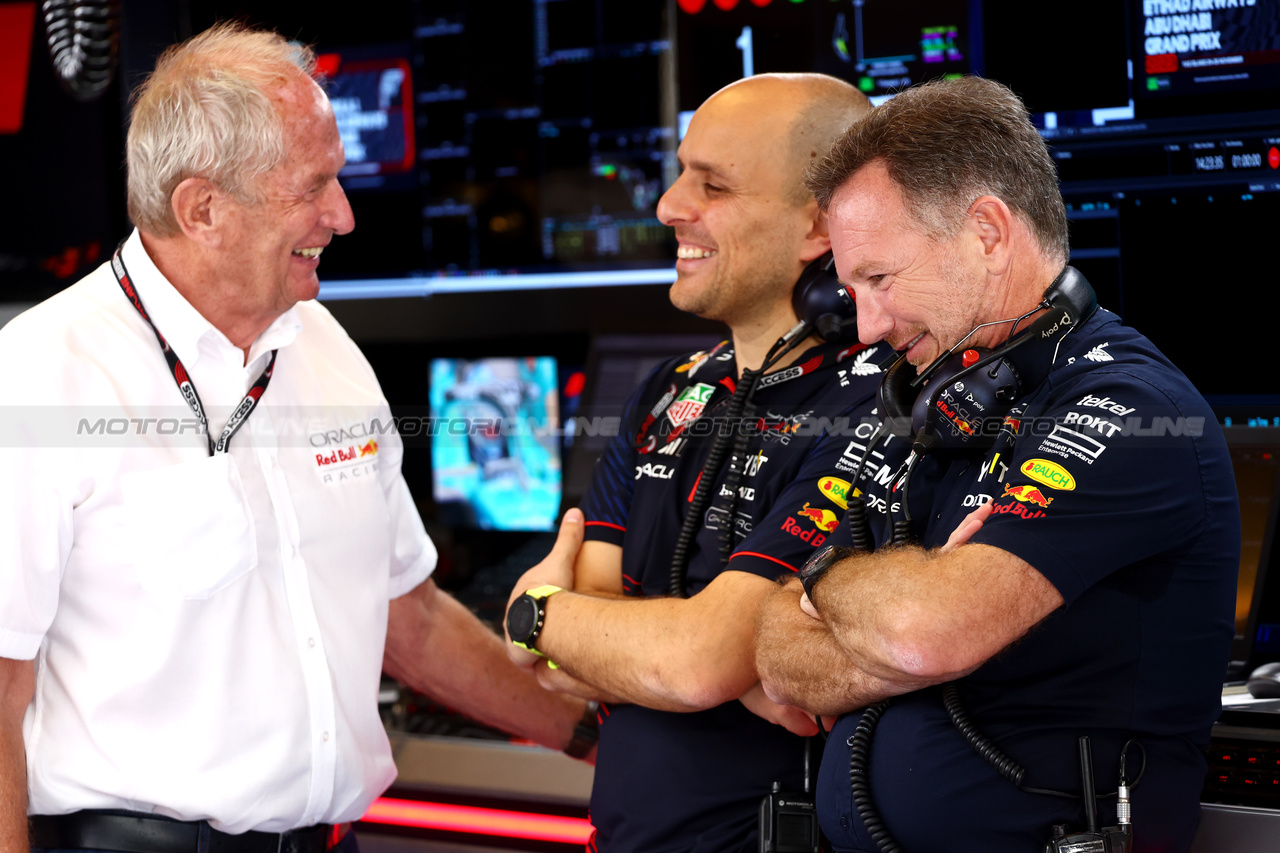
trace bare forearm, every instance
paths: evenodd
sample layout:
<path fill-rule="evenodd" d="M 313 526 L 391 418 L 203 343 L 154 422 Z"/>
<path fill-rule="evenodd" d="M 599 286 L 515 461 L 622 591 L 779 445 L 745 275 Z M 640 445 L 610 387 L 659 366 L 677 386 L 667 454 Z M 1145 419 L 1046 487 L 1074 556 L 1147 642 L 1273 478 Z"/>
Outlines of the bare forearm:
<path fill-rule="evenodd" d="M 21 727 L 21 718 L 14 719 L 8 714 L 0 722 L 0 853 L 25 853 L 29 849 L 27 843 L 27 818 L 26 814 L 27 796 L 25 769 L 25 755 Z"/>
<path fill-rule="evenodd" d="M 1042 574 L 1020 559 L 1000 549 L 977 543 L 927 552 L 919 547 L 890 548 L 873 554 L 856 556 L 836 564 L 815 587 L 814 605 L 846 656 L 859 668 L 873 676 L 895 682 L 907 681 L 918 687 L 949 681 L 967 674 L 1014 641 L 1062 604 L 1063 598 Z"/>
<path fill-rule="evenodd" d="M 886 697 L 910 691 L 914 687 L 910 683 L 894 682 L 872 676 L 855 664 L 837 642 L 828 625 L 805 614 L 800 608 L 799 601 L 803 590 L 797 581 L 781 587 L 766 601 L 758 626 L 756 640 L 756 665 L 766 693 L 774 701 L 800 707 L 814 714 L 831 715 L 849 712 Z"/>
<path fill-rule="evenodd" d="M 706 709 L 738 697 L 756 681 L 751 635 L 759 603 L 736 590 L 725 597 L 740 602 L 740 607 L 727 607 L 732 615 L 723 614 L 724 599 L 711 608 L 694 599 L 608 600 L 562 593 L 548 599 L 546 626 L 538 641 L 540 649 L 575 679 L 593 685 L 608 694 L 655 709 L 682 712 Z"/>
<path fill-rule="evenodd" d="M 503 641 L 453 598 L 437 590 L 428 596 L 410 595 L 392 602 L 392 621 L 414 626 L 411 631 L 390 631 L 384 665 L 387 672 L 408 685 L 480 721 L 555 749 L 565 748 L 585 706 L 581 699 L 543 690 L 532 673 L 519 669 L 509 660 Z"/>
<path fill-rule="evenodd" d="M 28 852 L 26 759 L 22 727 L 23 718 L 34 693 L 35 673 L 33 661 L 0 658 L 0 853 L 24 853 Z"/>

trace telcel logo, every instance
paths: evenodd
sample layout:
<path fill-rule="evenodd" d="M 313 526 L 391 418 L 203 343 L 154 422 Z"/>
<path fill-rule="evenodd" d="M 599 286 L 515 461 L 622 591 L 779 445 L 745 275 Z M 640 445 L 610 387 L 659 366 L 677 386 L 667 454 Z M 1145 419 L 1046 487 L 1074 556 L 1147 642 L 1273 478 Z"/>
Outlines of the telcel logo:
<path fill-rule="evenodd" d="M 851 483 L 842 479 L 828 476 L 823 478 L 819 482 L 819 487 L 824 496 L 843 509 L 848 509 L 848 505 Z M 853 496 L 857 496 L 856 489 Z"/>
<path fill-rule="evenodd" d="M 1029 478 L 1043 485 L 1060 490 L 1074 490 L 1076 482 L 1073 476 L 1063 467 L 1045 459 L 1036 458 L 1029 460 L 1021 466 L 1020 471 Z"/>

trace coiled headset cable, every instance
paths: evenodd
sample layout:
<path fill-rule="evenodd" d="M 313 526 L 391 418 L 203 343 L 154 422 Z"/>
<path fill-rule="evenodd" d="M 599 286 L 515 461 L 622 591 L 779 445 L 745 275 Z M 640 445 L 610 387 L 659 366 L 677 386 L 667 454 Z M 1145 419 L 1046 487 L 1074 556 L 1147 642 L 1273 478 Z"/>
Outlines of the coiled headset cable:
<path fill-rule="evenodd" d="M 672 554 L 668 590 L 669 595 L 680 598 L 686 597 L 687 568 L 693 543 L 702 525 L 702 518 L 711 499 L 717 478 L 732 447 L 731 465 L 726 485 L 730 486 L 729 512 L 718 538 L 721 566 L 727 563 L 733 548 L 737 490 L 745 463 L 746 448 L 750 437 L 743 425 L 753 416 L 754 410 L 751 399 L 764 373 L 806 339 L 811 329 L 810 323 L 800 322 L 795 325 L 772 346 L 758 370 L 744 369 L 722 416 L 727 428 L 718 430 L 707 456 L 685 515 Z"/>

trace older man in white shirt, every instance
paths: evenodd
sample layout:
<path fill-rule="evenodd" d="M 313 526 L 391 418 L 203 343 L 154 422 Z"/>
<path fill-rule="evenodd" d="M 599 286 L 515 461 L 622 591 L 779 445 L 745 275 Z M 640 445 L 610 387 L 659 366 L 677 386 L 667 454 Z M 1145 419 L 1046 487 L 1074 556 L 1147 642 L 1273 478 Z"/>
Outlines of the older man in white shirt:
<path fill-rule="evenodd" d="M 330 240 L 355 226 L 337 175 L 345 160 L 331 106 L 308 73 L 314 57 L 274 34 L 221 25 L 164 54 L 136 102 L 128 140 L 130 214 L 138 228 L 104 266 L 0 331 L 5 411 L 0 467 L 0 851 L 26 850 L 27 812 L 36 847 L 166 851 L 211 838 L 216 849 L 325 851 L 390 783 L 396 772 L 375 703 L 382 668 L 466 713 L 551 746 L 586 752 L 582 701 L 548 693 L 509 662 L 499 639 L 429 579 L 437 559 L 400 472 L 402 448 L 373 372 L 351 339 L 315 299 L 319 257 Z"/>

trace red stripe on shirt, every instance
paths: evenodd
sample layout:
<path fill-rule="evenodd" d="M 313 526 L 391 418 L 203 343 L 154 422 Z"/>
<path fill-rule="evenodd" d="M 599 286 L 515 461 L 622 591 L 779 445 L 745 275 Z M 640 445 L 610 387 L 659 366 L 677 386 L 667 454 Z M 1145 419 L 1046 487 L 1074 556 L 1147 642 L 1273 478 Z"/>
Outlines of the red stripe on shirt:
<path fill-rule="evenodd" d="M 624 532 L 627 530 L 624 526 L 602 521 L 586 521 L 584 526 L 603 526 L 613 528 Z"/>
<path fill-rule="evenodd" d="M 755 556 L 778 564 L 785 567 L 793 572 L 798 572 L 798 568 L 772 556 L 757 552 L 736 552 L 730 557 L 730 561 L 739 556 Z"/>

